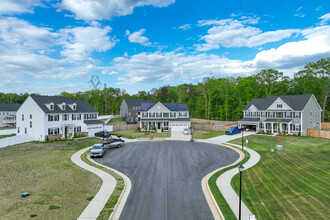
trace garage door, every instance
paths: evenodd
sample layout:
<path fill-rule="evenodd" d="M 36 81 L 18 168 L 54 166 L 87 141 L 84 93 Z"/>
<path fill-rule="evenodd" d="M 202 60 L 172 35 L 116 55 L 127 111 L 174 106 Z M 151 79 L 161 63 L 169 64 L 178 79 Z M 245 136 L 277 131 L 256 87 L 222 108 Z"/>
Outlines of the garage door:
<path fill-rule="evenodd" d="M 94 137 L 94 134 L 99 131 L 103 131 L 103 126 L 97 125 L 90 125 L 88 128 L 88 136 L 90 137 Z"/>
<path fill-rule="evenodd" d="M 189 124 L 185 123 L 174 123 L 176 124 L 172 124 L 171 129 L 173 131 L 183 131 L 185 127 L 186 128 L 189 128 Z"/>

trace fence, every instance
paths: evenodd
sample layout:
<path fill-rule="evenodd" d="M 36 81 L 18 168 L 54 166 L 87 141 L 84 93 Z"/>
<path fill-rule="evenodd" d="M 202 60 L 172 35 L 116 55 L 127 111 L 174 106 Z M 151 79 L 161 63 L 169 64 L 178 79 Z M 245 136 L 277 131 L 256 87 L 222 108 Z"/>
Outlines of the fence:
<path fill-rule="evenodd" d="M 16 129 L 3 129 L 5 130 L 0 130 L 0 135 L 4 135 L 15 134 L 16 133 Z"/>
<path fill-rule="evenodd" d="M 330 128 L 330 122 L 322 122 L 321 124 L 321 128 Z"/>
<path fill-rule="evenodd" d="M 237 126 L 237 123 L 232 121 L 222 121 L 210 120 L 202 119 L 190 118 L 191 122 L 199 123 L 201 124 L 194 124 L 192 123 L 191 125 L 194 130 L 203 130 L 220 131 L 224 131 L 233 126 Z"/>
<path fill-rule="evenodd" d="M 315 130 L 313 129 L 307 129 L 307 136 L 319 137 L 324 138 L 330 139 L 330 131 Z"/>
<path fill-rule="evenodd" d="M 137 130 L 140 125 L 141 124 L 127 124 L 129 125 L 123 124 L 116 124 L 112 125 L 113 132 L 114 131 L 129 130 Z"/>
<path fill-rule="evenodd" d="M 3 148 L 9 146 L 23 143 L 33 141 L 33 136 L 29 134 L 25 135 L 21 135 L 0 139 L 0 148 Z"/>

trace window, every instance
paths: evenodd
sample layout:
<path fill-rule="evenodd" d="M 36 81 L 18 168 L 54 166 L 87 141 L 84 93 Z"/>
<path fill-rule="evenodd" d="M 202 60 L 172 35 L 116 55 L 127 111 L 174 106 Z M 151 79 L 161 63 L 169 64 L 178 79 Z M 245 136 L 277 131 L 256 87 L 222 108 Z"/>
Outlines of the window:
<path fill-rule="evenodd" d="M 282 108 L 282 104 L 277 104 L 277 108 Z"/>
<path fill-rule="evenodd" d="M 32 128 L 32 121 L 30 121 L 30 128 Z"/>
<path fill-rule="evenodd" d="M 59 128 L 49 128 L 48 131 L 48 135 L 54 135 L 59 134 Z"/>
<path fill-rule="evenodd" d="M 299 118 L 299 112 L 295 112 L 295 118 Z"/>
<path fill-rule="evenodd" d="M 62 110 L 65 110 L 66 108 L 66 104 L 63 103 L 62 106 Z"/>
<path fill-rule="evenodd" d="M 295 126 L 295 131 L 299 131 L 299 125 L 297 123 Z"/>
<path fill-rule="evenodd" d="M 152 118 L 156 117 L 155 116 L 155 113 L 149 113 L 149 117 Z"/>
<path fill-rule="evenodd" d="M 179 117 L 186 117 L 187 116 L 187 112 L 179 112 Z"/>
<path fill-rule="evenodd" d="M 74 128 L 74 132 L 77 133 L 77 132 L 81 132 L 81 126 L 75 126 Z"/>
<path fill-rule="evenodd" d="M 131 112 L 128 112 L 129 116 L 131 116 Z"/>
<path fill-rule="evenodd" d="M 54 116 L 52 115 L 48 115 L 48 121 L 54 121 Z"/>
<path fill-rule="evenodd" d="M 310 112 L 310 116 L 312 116 L 312 114 L 314 113 Z"/>
<path fill-rule="evenodd" d="M 97 114 L 84 114 L 84 118 L 85 120 L 88 119 L 96 119 L 97 118 Z"/>
<path fill-rule="evenodd" d="M 30 114 L 30 119 L 32 119 L 32 114 Z"/>
<path fill-rule="evenodd" d="M 262 117 L 265 118 L 266 116 L 266 112 L 262 112 Z"/>
<path fill-rule="evenodd" d="M 161 118 L 162 117 L 162 113 L 161 112 L 157 112 L 156 115 L 157 118 Z"/>
<path fill-rule="evenodd" d="M 24 114 L 22 114 L 22 121 L 24 121 Z"/>
<path fill-rule="evenodd" d="M 72 108 L 73 106 L 73 110 L 76 110 L 76 104 L 73 104 Z"/>
<path fill-rule="evenodd" d="M 163 113 L 163 117 L 166 118 L 164 117 L 168 118 L 169 117 L 169 113 Z"/>
<path fill-rule="evenodd" d="M 68 114 L 63 114 L 63 121 L 67 121 L 68 119 Z"/>
<path fill-rule="evenodd" d="M 81 120 L 81 114 L 72 114 L 72 120 Z"/>
<path fill-rule="evenodd" d="M 27 128 L 25 126 L 25 134 L 27 134 Z"/>
<path fill-rule="evenodd" d="M 175 118 L 176 117 L 176 113 L 175 112 L 171 112 L 170 115 L 171 118 Z"/>
<path fill-rule="evenodd" d="M 20 128 L 18 126 L 17 130 L 18 128 L 17 132 L 20 133 Z"/>
<path fill-rule="evenodd" d="M 59 115 L 54 115 L 54 121 L 59 121 Z"/>
<path fill-rule="evenodd" d="M 318 115 L 316 111 L 315 112 L 315 117 L 317 117 L 317 115 Z"/>
<path fill-rule="evenodd" d="M 148 117 L 148 113 L 147 112 L 143 112 L 142 115 L 143 118 L 147 118 Z"/>
<path fill-rule="evenodd" d="M 290 112 L 286 112 L 286 118 L 290 118 Z"/>
<path fill-rule="evenodd" d="M 50 110 L 54 110 L 54 104 L 50 104 Z"/>

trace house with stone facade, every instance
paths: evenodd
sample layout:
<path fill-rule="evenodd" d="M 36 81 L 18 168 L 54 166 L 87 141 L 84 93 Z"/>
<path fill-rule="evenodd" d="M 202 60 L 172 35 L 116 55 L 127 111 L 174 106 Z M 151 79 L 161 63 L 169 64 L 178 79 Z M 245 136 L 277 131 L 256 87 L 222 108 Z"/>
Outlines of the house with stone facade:
<path fill-rule="evenodd" d="M 50 139 L 61 137 L 62 138 L 68 137 L 69 138 L 74 136 L 74 134 L 83 134 L 93 137 L 95 132 L 103 130 L 103 122 L 98 120 L 97 121 L 98 113 L 86 100 L 76 100 L 66 97 L 44 96 L 34 96 L 30 95 L 18 110 L 16 114 L 17 118 L 16 135 L 31 134 L 35 140 L 44 141 L 47 137 Z"/>
<path fill-rule="evenodd" d="M 166 103 L 157 102 L 156 104 L 152 103 L 142 103 L 141 105 L 139 117 L 140 124 L 140 128 L 146 130 L 157 130 L 157 132 L 166 131 L 182 131 L 186 128 L 190 128 L 191 125 L 189 116 L 189 112 L 187 104 Z"/>
<path fill-rule="evenodd" d="M 267 98 L 252 99 L 248 105 L 243 110 L 244 117 L 238 121 L 238 126 L 257 131 L 272 132 L 270 133 L 278 132 L 292 134 L 296 134 L 307 135 L 307 128 L 321 130 L 321 113 L 322 109 L 313 94 L 307 94 L 305 95 L 274 96 Z"/>

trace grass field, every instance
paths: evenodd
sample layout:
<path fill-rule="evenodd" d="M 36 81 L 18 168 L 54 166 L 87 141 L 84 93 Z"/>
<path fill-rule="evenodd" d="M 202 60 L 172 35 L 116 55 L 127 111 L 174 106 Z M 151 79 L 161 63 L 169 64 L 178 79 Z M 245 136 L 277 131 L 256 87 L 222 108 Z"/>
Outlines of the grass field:
<path fill-rule="evenodd" d="M 198 130 L 194 130 L 193 133 L 193 138 L 196 139 L 206 139 L 222 135 L 226 134 L 225 133 L 224 131 L 210 131 Z"/>
<path fill-rule="evenodd" d="M 8 135 L 0 135 L 0 139 L 7 138 L 8 137 L 15 136 L 15 134 L 10 134 Z"/>
<path fill-rule="evenodd" d="M 254 167 L 243 172 L 242 196 L 243 200 L 258 219 L 330 219 L 330 210 L 328 206 L 330 202 L 330 140 L 326 139 L 310 137 L 275 137 L 254 135 L 247 138 L 249 141 L 249 147 L 255 150 L 260 154 L 261 158 L 260 162 Z M 232 179 L 232 185 L 238 193 L 239 181 L 239 174 Z M 284 148 L 285 152 L 271 152 L 271 149 L 277 144 L 281 144 Z M 240 145 L 240 140 L 236 140 L 232 142 Z"/>
<path fill-rule="evenodd" d="M 12 129 L 16 129 L 16 127 L 0 127 L 0 130 L 5 130 Z"/>
<path fill-rule="evenodd" d="M 170 132 L 154 133 L 145 132 L 141 132 L 137 130 L 127 130 L 123 131 L 114 131 L 111 133 L 121 135 L 123 135 L 121 136 L 129 139 L 142 138 L 146 138 L 150 139 L 152 135 L 153 137 L 154 138 L 158 138 L 171 137 L 171 133 Z"/>
<path fill-rule="evenodd" d="M 46 143 L 32 142 L 0 149 L 0 219 L 29 219 L 34 216 L 37 219 L 76 219 L 88 204 L 90 199 L 94 196 L 101 186 L 101 179 L 89 172 L 73 164 L 70 159 L 72 154 L 83 148 L 99 142 L 99 139 L 93 138 L 70 141 L 69 143 L 65 141 Z M 29 192 L 31 195 L 25 198 L 21 198 L 22 192 Z"/>
<path fill-rule="evenodd" d="M 112 119 L 111 119 L 109 123 L 108 124 L 108 125 L 119 124 L 126 124 L 126 121 L 121 118 L 114 118 Z"/>

